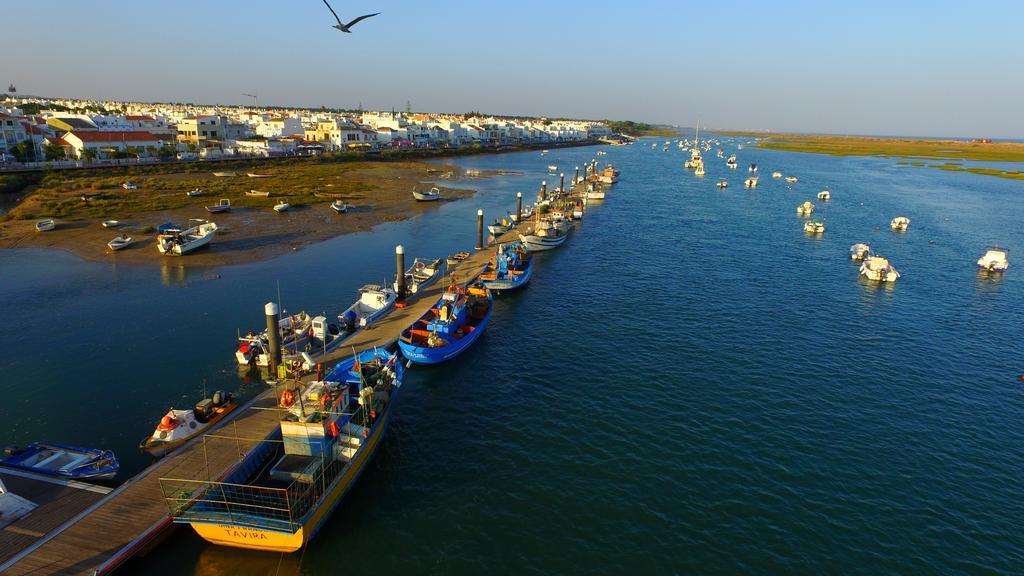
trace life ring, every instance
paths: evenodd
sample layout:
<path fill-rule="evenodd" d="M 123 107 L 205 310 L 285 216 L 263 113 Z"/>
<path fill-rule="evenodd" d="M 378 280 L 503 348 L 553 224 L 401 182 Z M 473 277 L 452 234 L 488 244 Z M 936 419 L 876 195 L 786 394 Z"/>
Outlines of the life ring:
<path fill-rule="evenodd" d="M 295 400 L 295 395 L 293 391 L 289 390 L 286 390 L 281 394 L 280 405 L 286 408 L 291 406 Z"/>

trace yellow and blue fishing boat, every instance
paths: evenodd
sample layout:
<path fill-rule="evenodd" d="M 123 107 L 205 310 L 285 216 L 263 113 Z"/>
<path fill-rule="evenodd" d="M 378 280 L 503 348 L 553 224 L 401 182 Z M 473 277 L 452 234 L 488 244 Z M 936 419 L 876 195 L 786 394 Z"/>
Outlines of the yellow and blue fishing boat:
<path fill-rule="evenodd" d="M 279 404 L 283 415 L 278 428 L 248 453 L 242 461 L 220 481 L 160 479 L 174 522 L 190 524 L 199 535 L 213 544 L 277 552 L 294 552 L 310 541 L 353 486 L 383 440 L 404 371 L 396 353 L 371 349 L 337 365 L 325 378 L 282 393 Z"/>

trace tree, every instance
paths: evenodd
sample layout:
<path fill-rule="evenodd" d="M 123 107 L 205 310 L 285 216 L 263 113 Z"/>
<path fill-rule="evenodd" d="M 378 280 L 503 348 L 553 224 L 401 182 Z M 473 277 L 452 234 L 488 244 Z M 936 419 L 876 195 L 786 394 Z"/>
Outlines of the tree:
<path fill-rule="evenodd" d="M 66 158 L 66 150 L 61 146 L 53 142 L 47 142 L 43 148 L 44 155 L 47 161 L 51 161 Z"/>
<path fill-rule="evenodd" d="M 20 162 L 27 162 L 34 159 L 35 153 L 33 144 L 31 139 L 27 139 L 15 145 L 10 148 L 10 153 Z"/>
<path fill-rule="evenodd" d="M 97 153 L 95 149 L 86 147 L 81 150 L 80 155 L 81 159 L 85 160 L 86 162 L 90 162 L 96 159 Z"/>

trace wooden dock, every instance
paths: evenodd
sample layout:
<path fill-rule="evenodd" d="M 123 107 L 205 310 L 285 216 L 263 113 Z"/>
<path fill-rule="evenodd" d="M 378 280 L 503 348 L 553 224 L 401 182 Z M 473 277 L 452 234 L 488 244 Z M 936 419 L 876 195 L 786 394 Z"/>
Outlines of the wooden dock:
<path fill-rule="evenodd" d="M 226 476 L 248 451 L 274 430 L 280 419 L 277 404 L 277 390 L 272 387 L 236 411 L 234 418 L 215 427 L 221 432 L 204 435 L 158 461 L 107 495 L 90 492 L 50 496 L 50 502 L 18 522 L 25 530 L 0 534 L 0 574 L 16 576 L 33 574 L 89 575 L 109 573 L 153 540 L 172 523 L 160 484 L 161 477 L 196 480 L 219 480 Z M 409 300 L 407 307 L 394 310 L 371 327 L 359 332 L 322 363 L 331 365 L 355 351 L 387 347 L 397 339 L 403 329 L 410 325 L 433 305 L 448 285 L 442 280 Z M 466 261 L 453 268 L 457 279 L 466 282 L 477 277 L 492 256 L 493 248 L 474 252 Z M 515 229 L 500 237 L 501 243 L 517 239 L 519 232 Z M 18 485 L 12 482 L 10 491 L 18 493 Z M 33 494 L 21 493 L 34 501 Z"/>

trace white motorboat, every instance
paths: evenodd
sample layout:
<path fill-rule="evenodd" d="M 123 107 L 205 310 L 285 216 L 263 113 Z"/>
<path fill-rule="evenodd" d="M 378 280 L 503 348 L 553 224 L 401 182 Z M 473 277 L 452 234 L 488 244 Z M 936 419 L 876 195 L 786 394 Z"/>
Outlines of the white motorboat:
<path fill-rule="evenodd" d="M 756 173 L 758 170 L 758 168 L 756 164 L 751 164 L 748 169 L 748 172 L 752 173 Z"/>
<path fill-rule="evenodd" d="M 727 160 L 726 164 L 728 168 L 732 169 L 736 169 L 738 166 L 735 156 L 730 156 Z"/>
<path fill-rule="evenodd" d="M 105 228 L 118 228 L 122 223 L 118 220 L 106 220 L 108 221 L 103 221 L 101 225 Z"/>
<path fill-rule="evenodd" d="M 394 306 L 398 294 L 394 289 L 378 285 L 365 285 L 359 289 L 360 297 L 355 303 L 339 316 L 339 320 L 343 325 L 364 328 L 371 325 L 375 321 L 387 314 Z"/>
<path fill-rule="evenodd" d="M 220 199 L 218 203 L 214 205 L 205 207 L 206 210 L 211 213 L 217 213 L 230 212 L 231 206 L 230 199 L 224 198 Z"/>
<path fill-rule="evenodd" d="M 279 341 L 283 355 L 297 355 L 303 351 L 310 338 L 313 319 L 305 311 L 280 318 L 278 323 Z M 248 365 L 252 363 L 265 368 L 269 365 L 269 340 L 266 329 L 258 333 L 251 331 L 246 335 L 238 338 L 238 345 L 235 355 L 238 365 Z"/>
<path fill-rule="evenodd" d="M 704 164 L 701 160 L 696 165 L 694 174 L 697 176 L 704 176 L 705 174 Z"/>
<path fill-rule="evenodd" d="M 1007 270 L 1008 266 L 1008 249 L 998 246 L 989 246 L 986 250 L 985 254 L 976 262 L 979 269 L 991 272 L 1003 272 Z"/>
<path fill-rule="evenodd" d="M 414 189 L 412 193 L 415 200 L 418 201 L 438 201 L 441 197 L 440 191 L 437 187 L 433 187 L 427 192 L 420 192 Z"/>
<path fill-rule="evenodd" d="M 808 233 L 817 234 L 822 234 L 825 230 L 825 226 L 823 221 L 817 220 L 810 220 L 805 223 L 804 227 L 804 231 Z"/>
<path fill-rule="evenodd" d="M 348 205 L 340 200 L 336 200 L 331 204 L 330 208 L 336 212 L 336 213 L 341 214 L 348 212 Z"/>
<path fill-rule="evenodd" d="M 285 198 L 278 203 L 273 206 L 273 210 L 278 213 L 282 213 L 289 210 L 291 207 L 290 202 L 289 204 Z"/>
<path fill-rule="evenodd" d="M 901 276 L 896 269 L 892 266 L 886 258 L 876 255 L 872 255 L 865 258 L 860 268 L 860 274 L 870 280 L 884 282 L 893 282 Z"/>
<path fill-rule="evenodd" d="M 782 178 L 782 173 L 779 171 L 774 171 L 771 176 L 772 176 L 773 179 L 778 179 Z"/>
<path fill-rule="evenodd" d="M 826 190 L 822 190 L 824 191 L 819 192 L 817 196 L 818 199 L 821 200 L 825 201 L 830 200 L 830 191 Z"/>
<path fill-rule="evenodd" d="M 203 220 L 192 220 L 195 225 L 183 230 L 176 228 L 168 228 L 158 235 L 156 243 L 160 253 L 166 255 L 183 255 L 209 243 L 215 235 L 218 229 L 215 223 Z"/>
<path fill-rule="evenodd" d="M 503 218 L 500 222 L 496 219 L 494 223 L 488 226 L 488 230 L 490 234 L 496 237 L 502 234 L 510 229 L 512 225 L 509 221 Z"/>
<path fill-rule="evenodd" d="M 724 178 L 723 178 L 717 182 L 719 183 L 714 185 L 720 188 L 728 188 L 729 186 L 729 181 Z"/>
<path fill-rule="evenodd" d="M 753 188 L 757 187 L 759 181 L 759 177 L 753 176 L 755 177 L 750 177 L 746 179 L 744 183 L 746 188 Z"/>
<path fill-rule="evenodd" d="M 798 180 L 798 178 L 794 176 L 789 176 L 785 178 L 785 181 L 789 183 L 796 183 Z"/>
<path fill-rule="evenodd" d="M 858 243 L 850 246 L 850 254 L 851 260 L 859 261 L 863 260 L 871 254 L 871 250 L 870 245 L 863 243 Z"/>
<path fill-rule="evenodd" d="M 122 188 L 126 189 L 127 190 L 133 190 L 138 188 L 137 184 L 134 183 L 130 181 L 129 181 L 122 183 Z"/>
<path fill-rule="evenodd" d="M 35 228 L 38 232 L 55 230 L 56 224 L 55 220 L 51 219 L 46 219 L 35 222 Z"/>
<path fill-rule="evenodd" d="M 529 234 L 520 234 L 519 237 L 528 250 L 533 251 L 540 251 L 553 249 L 563 244 L 568 235 L 568 228 L 556 224 L 548 221 L 541 221 L 533 231 Z"/>
<path fill-rule="evenodd" d="M 547 168 L 550 172 L 554 172 L 558 170 L 558 166 L 556 165 L 548 165 Z"/>
<path fill-rule="evenodd" d="M 898 216 L 900 217 L 893 218 L 890 223 L 890 226 L 893 231 L 906 231 L 908 228 L 910 223 L 910 219 L 903 216 Z"/>
<path fill-rule="evenodd" d="M 206 193 L 202 190 L 197 188 L 186 193 L 188 197 L 196 197 L 204 195 Z"/>
<path fill-rule="evenodd" d="M 214 177 L 232 177 L 236 176 L 236 172 L 213 172 Z"/>
<path fill-rule="evenodd" d="M 262 191 L 254 189 L 251 189 L 245 193 L 247 196 L 256 197 L 270 197 L 270 191 Z"/>
<path fill-rule="evenodd" d="M 815 207 L 813 203 L 809 201 L 806 201 L 802 204 L 797 206 L 796 211 L 798 215 L 809 216 L 813 213 Z"/>
<path fill-rule="evenodd" d="M 606 195 L 605 190 L 595 187 L 587 192 L 586 197 L 587 200 L 604 200 Z"/>
<path fill-rule="evenodd" d="M 123 234 L 111 240 L 107 243 L 108 247 L 113 251 L 120 250 L 128 246 L 133 243 L 133 238 L 129 236 Z"/>
<path fill-rule="evenodd" d="M 210 428 L 223 419 L 238 406 L 233 394 L 218 390 L 212 396 L 197 403 L 193 409 L 184 410 L 170 409 L 161 419 L 155 428 L 154 432 L 140 443 L 140 447 L 154 456 L 160 457 L 181 446 Z"/>
<path fill-rule="evenodd" d="M 416 258 L 410 268 L 404 272 L 406 291 L 411 294 L 415 294 L 424 289 L 432 284 L 442 276 L 444 272 L 444 259 L 432 259 L 434 260 Z M 399 288 L 397 279 L 393 285 L 395 291 L 397 292 Z"/>
<path fill-rule="evenodd" d="M 247 173 L 246 175 L 251 178 L 269 178 L 273 176 L 272 174 Z"/>

